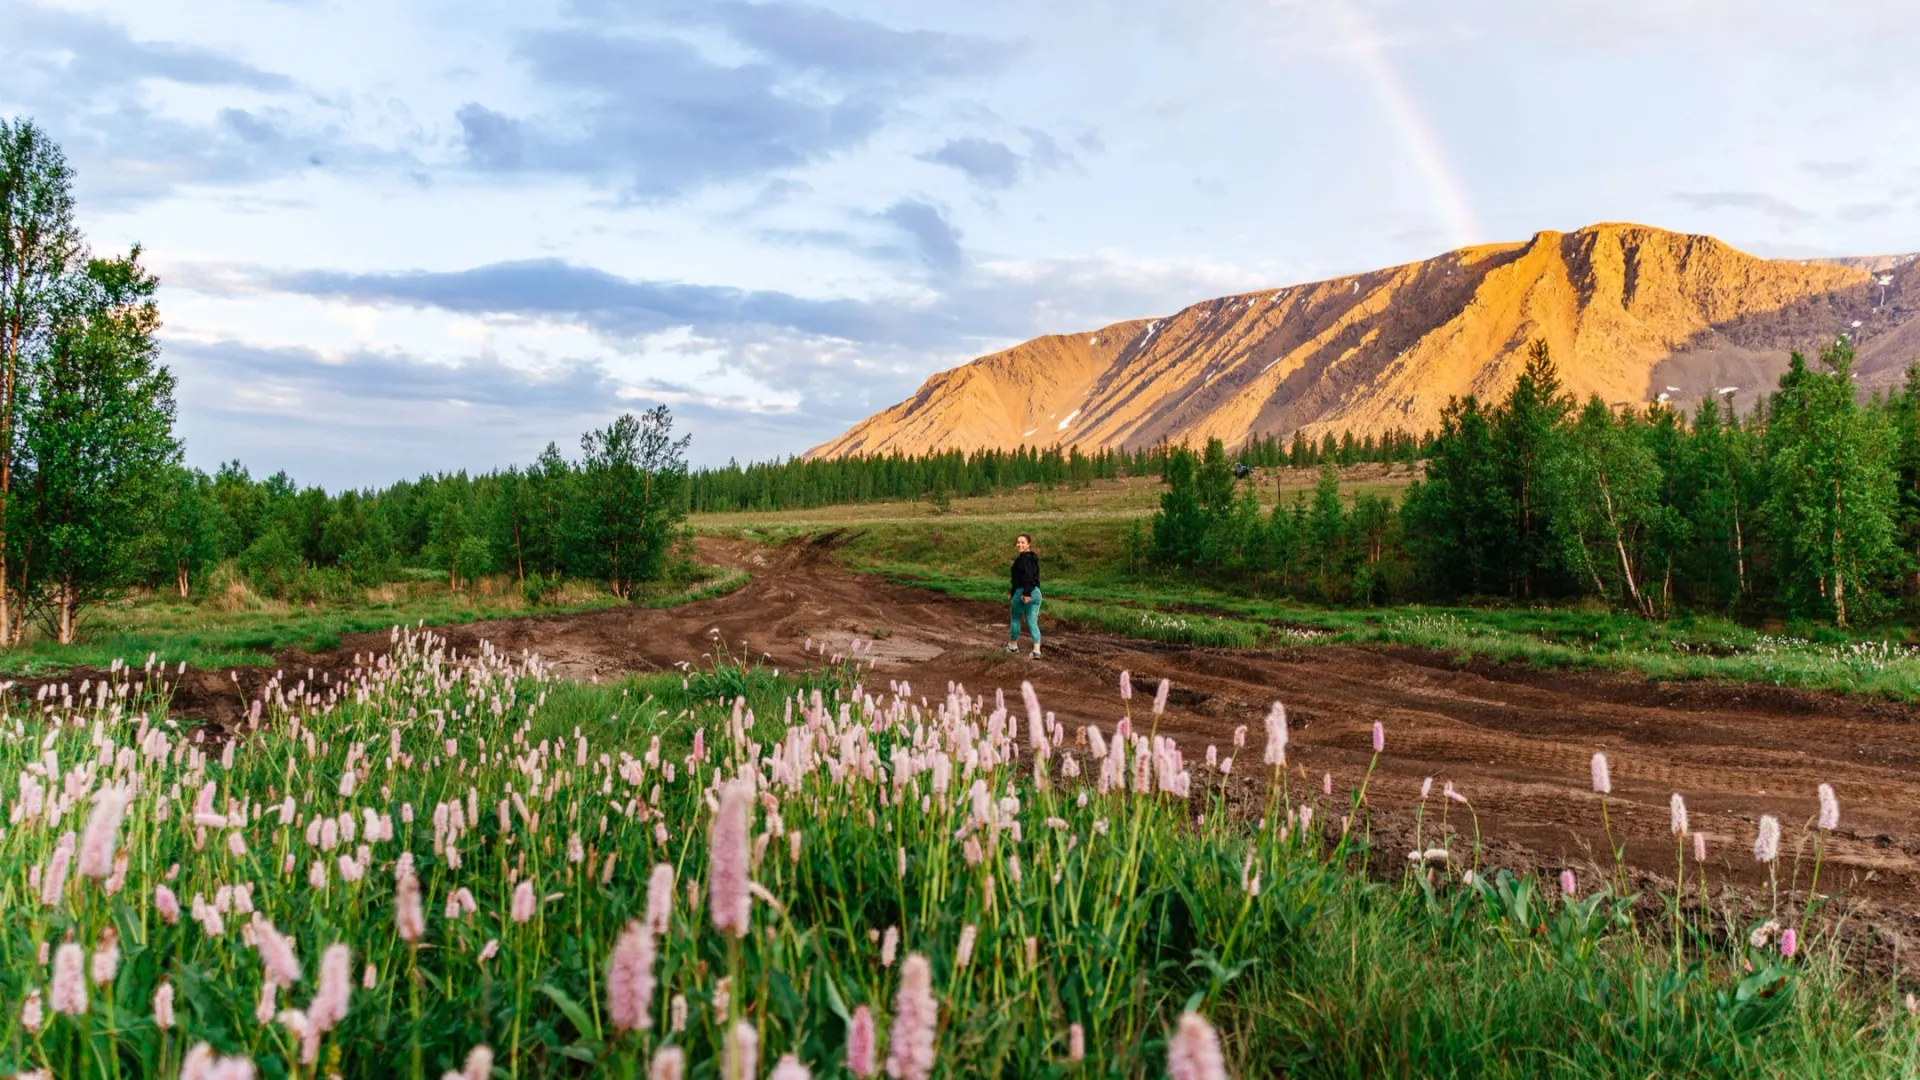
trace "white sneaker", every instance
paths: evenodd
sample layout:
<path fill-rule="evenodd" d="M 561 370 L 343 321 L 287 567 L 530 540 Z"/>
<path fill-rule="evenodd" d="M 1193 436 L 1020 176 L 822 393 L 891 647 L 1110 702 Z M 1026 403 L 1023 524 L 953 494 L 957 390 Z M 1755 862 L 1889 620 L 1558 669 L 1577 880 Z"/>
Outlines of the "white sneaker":
<path fill-rule="evenodd" d="M 1041 650 L 1039 646 L 1035 645 L 1029 654 L 1030 658 L 1035 659 L 1039 659 L 1041 656 Z"/>
<path fill-rule="evenodd" d="M 1010 640 L 1004 647 L 1004 652 L 1011 654 L 1016 654 L 1019 650 L 1017 643 Z"/>

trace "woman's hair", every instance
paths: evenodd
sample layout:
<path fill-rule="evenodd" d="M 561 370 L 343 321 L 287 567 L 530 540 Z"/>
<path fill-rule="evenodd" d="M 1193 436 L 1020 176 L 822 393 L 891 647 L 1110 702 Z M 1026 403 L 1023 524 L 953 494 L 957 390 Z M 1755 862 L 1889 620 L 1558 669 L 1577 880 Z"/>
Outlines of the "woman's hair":
<path fill-rule="evenodd" d="M 1026 539 L 1031 546 L 1032 538 L 1030 534 L 1023 532 L 1017 534 L 1017 539 Z"/>

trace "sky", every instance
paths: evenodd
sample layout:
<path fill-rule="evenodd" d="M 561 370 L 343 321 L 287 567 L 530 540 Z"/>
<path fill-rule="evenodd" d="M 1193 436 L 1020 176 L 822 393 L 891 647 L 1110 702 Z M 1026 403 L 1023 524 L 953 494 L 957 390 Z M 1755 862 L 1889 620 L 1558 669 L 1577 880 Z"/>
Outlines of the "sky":
<path fill-rule="evenodd" d="M 572 456 L 582 432 L 664 402 L 700 465 L 795 455 L 911 394 L 927 375 L 1036 335 L 1166 314 L 1203 298 L 1410 262 L 1459 246 L 1619 220 L 1711 234 L 1766 257 L 1920 251 L 1920 4 L 1901 2 L 1733 0 L 969 0 L 965 3 L 706 0 L 143 0 L 120 3 L 0 2 L 0 116 L 29 117 L 62 144 L 74 169 L 82 228 L 102 253 L 138 243 L 161 278 L 164 359 L 174 372 L 187 463 L 209 471 L 228 459 L 331 489 L 528 462 L 550 441 Z"/>

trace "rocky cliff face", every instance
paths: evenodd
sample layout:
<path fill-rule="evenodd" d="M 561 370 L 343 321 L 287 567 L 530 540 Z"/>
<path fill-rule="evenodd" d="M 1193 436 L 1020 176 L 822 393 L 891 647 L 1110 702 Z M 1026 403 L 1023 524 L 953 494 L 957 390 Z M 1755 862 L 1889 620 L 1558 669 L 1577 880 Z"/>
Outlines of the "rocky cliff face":
<path fill-rule="evenodd" d="M 1123 322 L 1081 334 L 1045 336 L 934 375 L 912 398 L 863 421 L 810 457 L 1062 444 L 1096 448 L 1221 438 L 1231 446 L 1254 436 L 1432 429 L 1450 396 L 1505 394 L 1522 367 L 1532 339 L 1549 341 L 1569 391 L 1618 403 L 1666 399 L 1687 409 L 1725 387 L 1743 411 L 1775 383 L 1791 349 L 1816 350 L 1835 333 L 1853 333 L 1861 348 L 1863 386 L 1896 384 L 1905 365 L 1920 358 L 1920 264 L 1911 255 L 1811 261 L 1766 260 L 1745 254 L 1715 239 L 1626 224 L 1601 224 L 1569 233 L 1541 232 L 1525 243 L 1474 246 L 1396 268 L 1206 301 L 1167 317 Z"/>

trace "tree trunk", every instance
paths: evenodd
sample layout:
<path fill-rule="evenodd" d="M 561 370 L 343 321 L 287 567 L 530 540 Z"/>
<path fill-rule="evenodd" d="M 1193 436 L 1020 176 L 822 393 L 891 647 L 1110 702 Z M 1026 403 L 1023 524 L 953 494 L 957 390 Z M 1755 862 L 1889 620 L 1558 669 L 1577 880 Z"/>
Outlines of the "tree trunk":
<path fill-rule="evenodd" d="M 1624 544 L 1624 539 L 1616 519 L 1605 475 L 1603 471 L 1599 477 L 1599 485 L 1607 522 L 1615 543 L 1628 593 L 1635 607 L 1641 614 L 1650 616 L 1646 603 L 1641 594 L 1636 581 L 1631 560 Z"/>
<path fill-rule="evenodd" d="M 4 372 L 0 374 L 0 645 L 11 647 L 18 644 L 20 636 L 15 627 L 16 615 L 12 601 L 11 579 L 8 574 L 8 535 L 6 526 L 12 476 L 14 400 L 18 365 L 25 325 L 17 318 L 8 329 L 5 354 L 0 360 L 4 362 Z"/>
<path fill-rule="evenodd" d="M 57 644 L 70 645 L 75 642 L 76 608 L 74 591 L 70 585 L 64 584 L 57 589 Z"/>
<path fill-rule="evenodd" d="M 516 574 L 519 584 L 524 586 L 525 582 L 524 557 L 522 546 L 520 521 L 517 512 L 513 516 L 513 537 L 516 566 Z"/>
<path fill-rule="evenodd" d="M 1737 498 L 1734 504 L 1733 526 L 1734 526 L 1733 536 L 1736 560 L 1738 595 L 1743 598 L 1748 592 L 1745 570 L 1744 542 Z"/>
<path fill-rule="evenodd" d="M 190 597 L 190 571 L 188 565 L 180 562 L 177 566 L 176 585 L 178 595 L 182 600 Z"/>
<path fill-rule="evenodd" d="M 1844 629 L 1847 625 L 1847 614 L 1844 590 L 1843 563 L 1844 532 L 1842 526 L 1844 503 L 1840 482 L 1837 477 L 1834 483 L 1835 501 L 1834 505 L 1833 554 L 1833 600 L 1835 608 L 1837 626 Z"/>

